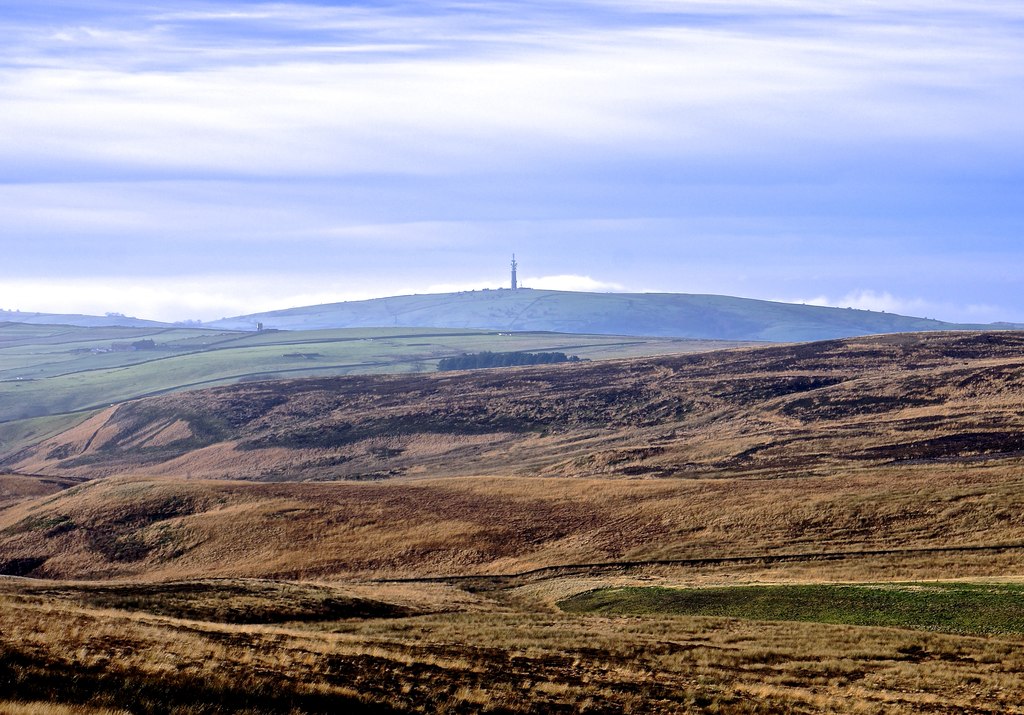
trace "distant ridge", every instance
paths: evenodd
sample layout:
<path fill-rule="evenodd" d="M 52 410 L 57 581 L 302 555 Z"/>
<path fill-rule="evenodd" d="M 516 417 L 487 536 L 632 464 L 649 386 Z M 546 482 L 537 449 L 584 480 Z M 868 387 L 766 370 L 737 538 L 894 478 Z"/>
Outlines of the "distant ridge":
<path fill-rule="evenodd" d="M 0 310 L 0 323 L 14 323 L 44 325 L 66 325 L 80 327 L 171 327 L 172 324 L 120 315 L 91 316 L 91 315 L 30 312 Z"/>
<path fill-rule="evenodd" d="M 503 289 L 451 293 L 401 296 L 285 309 L 213 321 L 203 327 L 252 331 L 261 322 L 266 329 L 303 330 L 357 327 L 435 327 L 632 335 L 733 340 L 810 341 L 884 333 L 950 330 L 1007 329 L 1024 327 L 1006 323 L 990 325 L 949 323 L 936 320 L 871 311 L 803 305 L 715 295 L 651 293 L 591 293 L 524 289 L 514 290 Z"/>

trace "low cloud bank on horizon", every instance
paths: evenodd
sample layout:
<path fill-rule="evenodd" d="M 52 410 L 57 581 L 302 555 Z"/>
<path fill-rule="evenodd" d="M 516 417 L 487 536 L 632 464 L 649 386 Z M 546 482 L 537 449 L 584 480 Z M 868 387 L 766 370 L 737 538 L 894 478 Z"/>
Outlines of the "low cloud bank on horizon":
<path fill-rule="evenodd" d="M 116 311 L 163 319 L 213 318 L 306 300 L 313 302 L 503 282 L 509 253 L 517 252 L 539 287 L 597 290 L 657 290 L 770 298 L 788 295 L 951 320 L 1023 320 L 1024 206 L 1024 5 L 1008 2 L 825 2 L 821 0 L 490 2 L 430 4 L 101 0 L 84 4 L 44 0 L 5 9 L 0 27 L 0 229 L 6 259 L 0 268 L 0 306 L 27 310 Z"/>
<path fill-rule="evenodd" d="M 131 317 L 169 322 L 208 321 L 260 312 L 418 293 L 442 293 L 507 288 L 509 281 L 489 280 L 467 283 L 430 285 L 423 290 L 398 288 L 393 292 L 382 292 L 369 281 L 356 286 L 334 283 L 326 276 L 318 286 L 307 285 L 308 276 L 300 275 L 287 276 L 269 275 L 259 280 L 233 278 L 229 276 L 205 276 L 197 278 L 160 278 L 141 282 L 131 279 L 71 279 L 49 282 L 10 280 L 0 284 L 0 307 L 1 311 L 99 315 L 118 313 Z M 565 275 L 532 277 L 524 274 L 521 278 L 520 287 L 544 290 L 599 292 L 623 292 L 626 288 L 617 284 L 598 281 L 588 276 Z M 41 296 L 31 309 L 23 307 L 19 299 L 26 295 Z M 132 310 L 125 310 L 125 296 L 131 296 Z"/>

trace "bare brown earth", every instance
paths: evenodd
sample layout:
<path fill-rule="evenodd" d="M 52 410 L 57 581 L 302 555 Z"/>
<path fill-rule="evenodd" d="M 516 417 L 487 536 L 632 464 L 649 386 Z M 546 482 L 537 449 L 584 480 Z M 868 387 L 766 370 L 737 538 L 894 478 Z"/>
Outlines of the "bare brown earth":
<path fill-rule="evenodd" d="M 237 700 L 252 712 L 332 712 L 343 702 L 375 712 L 1020 712 L 1024 696 L 1024 634 L 983 638 L 879 628 L 686 617 L 602 617 L 559 614 L 555 601 L 588 589 L 625 584 L 700 585 L 1024 579 L 1024 332 L 899 335 L 684 356 L 468 373 L 250 383 L 116 405 L 76 429 L 4 459 L 0 490 L 0 573 L 29 578 L 0 581 L 0 682 L 27 683 L 25 703 L 60 701 L 47 679 L 68 668 L 90 673 L 66 704 L 144 712 L 179 712 L 196 682 L 213 682 L 196 712 L 230 712 L 241 692 L 266 693 L 264 701 Z M 242 613 L 287 613 L 246 622 Z M 127 694 L 114 681 L 140 684 Z"/>

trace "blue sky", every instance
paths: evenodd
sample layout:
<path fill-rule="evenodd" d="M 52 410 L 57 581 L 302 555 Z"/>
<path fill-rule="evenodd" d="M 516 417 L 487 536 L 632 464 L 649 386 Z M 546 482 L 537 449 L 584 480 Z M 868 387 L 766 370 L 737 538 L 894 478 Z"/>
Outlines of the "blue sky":
<path fill-rule="evenodd" d="M 0 308 L 68 312 L 119 312 L 160 319 L 202 319 L 333 300 L 502 285 L 513 250 L 529 287 L 712 293 L 872 308 L 952 320 L 1024 320 L 1020 278 L 1024 261 L 1024 6 L 1020 2 L 760 0 L 581 0 L 577 2 L 286 3 L 105 0 L 0 2 L 0 241 Z"/>

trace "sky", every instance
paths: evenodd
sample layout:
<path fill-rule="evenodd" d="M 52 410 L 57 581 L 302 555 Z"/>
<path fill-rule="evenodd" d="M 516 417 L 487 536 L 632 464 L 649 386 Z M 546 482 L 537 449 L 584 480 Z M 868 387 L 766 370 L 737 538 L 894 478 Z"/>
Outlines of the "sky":
<path fill-rule="evenodd" d="M 704 293 L 874 309 L 955 321 L 1024 321 L 1024 2 L 953 0 L 601 0 L 405 2 L 246 2 L 175 0 L 0 0 L 0 310 L 124 314 L 162 320 L 203 320 L 316 303 L 506 285 L 512 252 L 527 287 L 573 290 Z"/>

